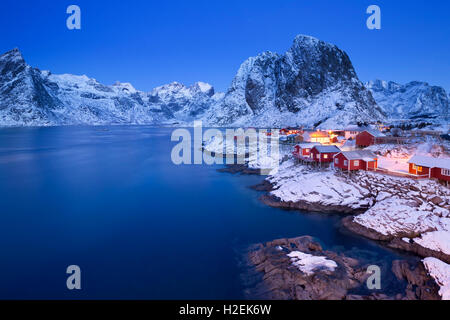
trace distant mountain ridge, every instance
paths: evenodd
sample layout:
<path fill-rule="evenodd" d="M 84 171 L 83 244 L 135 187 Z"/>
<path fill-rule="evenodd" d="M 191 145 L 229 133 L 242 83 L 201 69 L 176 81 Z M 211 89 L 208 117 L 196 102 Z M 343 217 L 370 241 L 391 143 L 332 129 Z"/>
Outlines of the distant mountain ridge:
<path fill-rule="evenodd" d="M 29 66 L 18 49 L 14 49 L 0 56 L 0 126 L 98 125 L 121 124 L 177 125 L 189 125 L 195 120 L 202 120 L 206 126 L 254 127 L 272 127 L 301 126 L 328 129 L 345 127 L 351 124 L 379 121 L 403 120 L 429 123 L 442 127 L 449 122 L 449 97 L 443 88 L 429 85 L 423 82 L 412 82 L 405 85 L 378 80 L 363 84 L 358 78 L 355 70 L 347 54 L 336 46 L 309 36 L 298 35 L 289 50 L 283 54 L 265 52 L 243 62 L 226 93 L 217 93 L 209 83 L 198 82 L 189 87 L 176 82 L 158 87 L 149 92 L 138 91 L 129 83 L 116 83 L 112 85 L 105 85 L 92 78 L 67 74 L 57 75 Z"/>
<path fill-rule="evenodd" d="M 403 85 L 390 81 L 375 80 L 366 83 L 366 87 L 370 90 L 377 103 L 390 120 L 405 120 L 429 122 L 438 125 L 449 124 L 449 104 L 450 99 L 448 94 L 442 87 L 436 86 L 432 86 L 425 82 L 413 81 Z"/>
<path fill-rule="evenodd" d="M 55 75 L 47 71 L 41 71 L 26 64 L 19 50 L 15 49 L 0 56 L 0 125 L 7 126 L 29 126 L 72 125 L 85 124 L 90 125 L 113 124 L 169 124 L 192 121 L 202 113 L 222 95 L 216 95 L 212 86 L 206 83 L 198 82 L 189 87 L 175 82 L 155 89 L 148 93 L 136 90 L 131 84 L 118 82 L 110 86 L 104 85 L 95 80 L 84 75 L 78 76 L 67 74 Z"/>

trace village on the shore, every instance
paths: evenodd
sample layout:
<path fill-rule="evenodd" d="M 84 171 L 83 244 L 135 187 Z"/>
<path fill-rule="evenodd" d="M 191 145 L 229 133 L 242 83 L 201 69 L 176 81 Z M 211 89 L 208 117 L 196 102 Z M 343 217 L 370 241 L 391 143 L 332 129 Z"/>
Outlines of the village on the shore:
<path fill-rule="evenodd" d="M 407 266 L 407 262 L 397 262 L 391 266 L 398 279 L 408 281 L 406 291 L 395 296 L 356 296 L 351 294 L 351 289 L 331 288 L 339 267 L 350 270 L 335 253 L 305 248 L 295 251 L 290 247 L 299 245 L 304 239 L 280 239 L 258 246 L 257 250 L 250 254 L 250 259 L 257 269 L 264 274 L 266 288 L 271 287 L 268 297 L 286 299 L 429 299 L 432 289 L 426 285 L 431 277 L 439 287 L 437 294 L 441 299 L 450 299 L 450 144 L 448 132 L 420 129 L 401 130 L 387 125 L 374 124 L 365 126 L 354 125 L 342 130 L 323 130 L 299 128 L 274 129 L 267 131 L 267 135 L 279 140 L 280 157 L 259 159 L 257 155 L 248 154 L 245 173 L 255 171 L 268 172 L 267 176 L 257 190 L 268 191 L 260 198 L 263 203 L 273 207 L 304 212 L 331 213 L 342 213 L 341 225 L 348 231 L 381 243 L 387 247 L 410 253 L 420 258 L 417 265 Z M 235 146 L 229 146 L 219 139 L 213 139 L 204 144 L 205 150 L 220 155 L 236 152 Z M 347 273 L 354 286 L 360 285 L 367 276 L 365 270 Z M 328 277 L 313 277 L 314 273 L 323 273 Z M 281 280 L 292 278 L 299 279 L 293 282 Z M 296 283 L 307 283 L 306 289 Z M 266 171 L 267 166 L 273 168 L 275 163 L 276 169 Z"/>
<path fill-rule="evenodd" d="M 450 178 L 450 156 L 448 148 L 450 141 L 449 135 L 439 131 L 427 130 L 414 130 L 404 131 L 397 128 L 392 129 L 388 126 L 381 125 L 362 127 L 355 125 L 342 130 L 309 130 L 293 128 L 279 129 L 280 142 L 293 145 L 292 154 L 298 162 L 315 167 L 331 167 L 348 172 L 362 170 L 415 179 L 435 179 L 449 186 Z M 415 150 L 413 155 L 407 152 L 408 147 L 416 146 L 423 142 L 421 150 Z M 389 157 L 394 149 L 403 150 L 403 155 L 395 157 Z M 434 147 L 436 153 L 434 157 L 431 152 Z M 385 150 L 381 149 L 377 146 L 383 146 Z M 386 154 L 381 153 L 387 150 Z"/>

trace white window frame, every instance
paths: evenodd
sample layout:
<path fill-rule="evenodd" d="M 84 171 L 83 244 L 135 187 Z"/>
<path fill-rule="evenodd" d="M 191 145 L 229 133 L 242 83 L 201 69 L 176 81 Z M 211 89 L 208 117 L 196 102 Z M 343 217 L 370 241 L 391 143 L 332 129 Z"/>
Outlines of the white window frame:
<path fill-rule="evenodd" d="M 344 166 L 348 166 L 348 160 L 344 160 Z"/>
<path fill-rule="evenodd" d="M 323 158 L 326 159 L 328 159 L 328 154 L 324 154 Z"/>
<path fill-rule="evenodd" d="M 339 164 L 339 159 L 337 158 L 335 158 L 335 164 Z"/>
<path fill-rule="evenodd" d="M 445 176 L 450 176 L 450 169 L 446 169 L 442 168 L 441 170 L 441 174 Z"/>
<path fill-rule="evenodd" d="M 359 166 L 360 164 L 359 160 L 354 160 L 353 164 L 355 165 L 353 166 Z"/>

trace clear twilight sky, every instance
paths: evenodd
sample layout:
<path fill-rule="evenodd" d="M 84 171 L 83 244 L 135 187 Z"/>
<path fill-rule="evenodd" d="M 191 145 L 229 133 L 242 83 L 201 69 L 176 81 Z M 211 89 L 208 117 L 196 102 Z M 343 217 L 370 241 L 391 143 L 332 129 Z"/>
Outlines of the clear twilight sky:
<path fill-rule="evenodd" d="M 290 47 L 296 34 L 307 34 L 335 44 L 348 53 L 360 79 L 364 81 L 380 79 L 405 83 L 413 80 L 424 81 L 450 89 L 450 0 L 422 0 L 334 0 L 223 0 L 155 1 L 45 0 L 0 0 L 0 53 L 5 52 L 15 47 L 19 47 L 29 65 L 57 73 L 85 74 L 105 84 L 111 84 L 117 81 L 132 83 L 139 90 L 148 91 L 157 86 L 176 81 L 189 85 L 199 80 L 213 84 L 218 92 L 227 89 L 240 64 L 248 58 L 264 51 L 283 53 Z M 382 30 L 368 30 L 366 26 L 366 8 L 373 3 L 381 7 Z M 68 30 L 66 26 L 66 7 L 76 3 L 81 9 L 81 30 Z"/>

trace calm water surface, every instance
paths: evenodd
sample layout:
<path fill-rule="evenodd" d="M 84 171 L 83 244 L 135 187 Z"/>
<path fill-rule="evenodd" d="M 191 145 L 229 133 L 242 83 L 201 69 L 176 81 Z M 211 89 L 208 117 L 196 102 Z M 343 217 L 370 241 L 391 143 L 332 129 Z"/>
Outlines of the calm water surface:
<path fill-rule="evenodd" d="M 0 128 L 0 298 L 25 299 L 73 298 L 146 299 L 213 299 L 242 298 L 241 269 L 238 262 L 241 250 L 246 245 L 278 238 L 311 235 L 318 238 L 326 248 L 354 253 L 371 261 L 384 261 L 385 276 L 390 278 L 389 263 L 400 256 L 372 242 L 341 232 L 338 227 L 339 216 L 290 212 L 267 207 L 258 201 L 259 193 L 247 188 L 262 181 L 261 176 L 241 176 L 216 172 L 220 166 L 175 166 L 169 158 L 174 143 L 169 140 L 172 129 L 130 126 L 112 127 Z M 82 272 L 82 291 L 70 291 L 66 289 L 66 267 L 73 264 L 80 265 Z"/>

